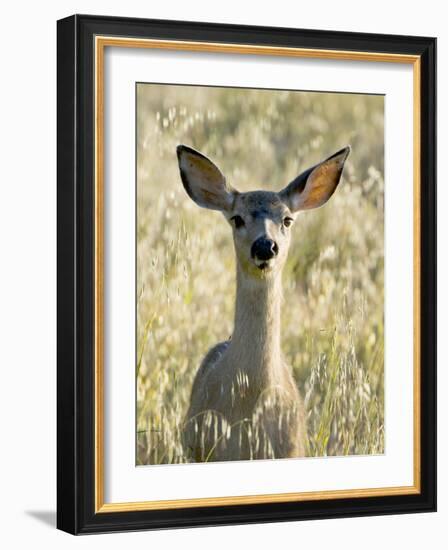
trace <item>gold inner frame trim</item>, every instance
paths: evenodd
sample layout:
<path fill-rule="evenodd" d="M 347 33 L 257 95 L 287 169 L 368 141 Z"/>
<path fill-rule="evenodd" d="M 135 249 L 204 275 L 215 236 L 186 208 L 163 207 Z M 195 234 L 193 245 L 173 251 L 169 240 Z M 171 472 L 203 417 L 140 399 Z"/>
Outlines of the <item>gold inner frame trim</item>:
<path fill-rule="evenodd" d="M 421 108 L 420 86 L 421 82 L 421 56 L 373 52 L 315 49 L 188 41 L 127 38 L 108 36 L 96 36 L 94 45 L 95 65 L 95 264 L 95 308 L 94 312 L 95 340 L 94 350 L 95 418 L 94 430 L 95 444 L 95 492 L 94 503 L 95 513 L 121 512 L 251 504 L 307 501 L 419 494 L 421 489 L 420 361 L 420 280 L 421 258 L 420 231 L 420 176 L 421 134 L 420 130 Z M 104 503 L 104 52 L 106 47 L 138 48 L 232 54 L 278 56 L 323 59 L 413 64 L 413 72 L 413 246 L 414 254 L 413 277 L 414 318 L 413 381 L 413 485 L 407 486 L 269 494 L 151 501 Z"/>

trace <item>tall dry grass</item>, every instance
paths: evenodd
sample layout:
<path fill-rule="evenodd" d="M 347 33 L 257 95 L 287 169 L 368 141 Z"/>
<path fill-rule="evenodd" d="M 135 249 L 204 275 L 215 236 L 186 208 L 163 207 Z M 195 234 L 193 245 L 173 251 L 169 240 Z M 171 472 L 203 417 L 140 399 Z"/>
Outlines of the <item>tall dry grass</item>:
<path fill-rule="evenodd" d="M 137 92 L 137 369 L 137 464 L 179 463 L 186 460 L 181 443 L 182 425 L 195 372 L 209 347 L 229 337 L 232 331 L 235 283 L 234 278 L 235 262 L 230 229 L 219 213 L 198 208 L 186 195 L 179 178 L 175 148 L 180 143 L 191 145 L 214 159 L 232 184 L 242 191 L 261 189 L 279 190 L 302 170 L 350 143 L 352 148 L 340 187 L 325 208 L 303 213 L 295 224 L 289 257 L 283 276 L 285 298 L 282 311 L 282 347 L 307 405 L 309 456 L 383 453 L 384 447 L 383 279 L 384 275 L 383 222 L 383 97 L 377 96 L 139 84 Z"/>

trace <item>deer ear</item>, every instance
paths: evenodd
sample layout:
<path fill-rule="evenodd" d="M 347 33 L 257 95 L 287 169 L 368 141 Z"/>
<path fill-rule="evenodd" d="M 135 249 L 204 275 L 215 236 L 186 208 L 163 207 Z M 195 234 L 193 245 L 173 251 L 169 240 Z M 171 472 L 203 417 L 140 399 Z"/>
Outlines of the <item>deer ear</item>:
<path fill-rule="evenodd" d="M 292 212 L 296 212 L 302 210 L 317 208 L 326 203 L 333 194 L 339 183 L 345 162 L 350 152 L 350 147 L 348 146 L 320 163 L 302 173 L 280 192 L 280 197 L 287 205 Z"/>
<path fill-rule="evenodd" d="M 215 164 L 206 157 L 197 151 L 184 145 L 177 146 L 177 154 L 181 178 L 185 189 L 190 198 L 200 206 L 211 209 L 223 211 L 230 210 L 232 206 L 236 192 L 232 187 L 227 184 L 224 176 Z"/>

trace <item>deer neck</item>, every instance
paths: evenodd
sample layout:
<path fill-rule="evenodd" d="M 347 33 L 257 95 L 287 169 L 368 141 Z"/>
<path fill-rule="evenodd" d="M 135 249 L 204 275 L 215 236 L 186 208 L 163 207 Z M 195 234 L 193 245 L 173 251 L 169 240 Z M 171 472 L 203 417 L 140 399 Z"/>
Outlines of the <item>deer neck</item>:
<path fill-rule="evenodd" d="M 281 367 L 280 332 L 280 314 L 282 294 L 281 283 L 281 272 L 269 279 L 257 279 L 247 276 L 238 266 L 234 331 L 229 349 L 229 356 L 235 368 L 246 372 L 249 376 L 253 373 L 253 378 L 259 380 L 275 378 L 275 374 Z"/>

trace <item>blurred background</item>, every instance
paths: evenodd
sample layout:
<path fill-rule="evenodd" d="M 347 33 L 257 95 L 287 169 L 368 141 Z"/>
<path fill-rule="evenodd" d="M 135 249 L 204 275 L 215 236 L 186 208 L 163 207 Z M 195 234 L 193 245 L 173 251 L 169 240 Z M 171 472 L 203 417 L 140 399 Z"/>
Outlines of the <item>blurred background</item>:
<path fill-rule="evenodd" d="M 208 348 L 232 334 L 235 284 L 235 264 L 231 230 L 220 213 L 198 208 L 183 190 L 177 166 L 176 147 L 181 142 L 202 151 L 218 165 L 231 185 L 242 191 L 260 189 L 281 190 L 295 175 L 350 143 L 352 147 L 340 186 L 326 207 L 301 214 L 294 225 L 289 259 L 283 273 L 282 348 L 306 403 L 308 419 L 308 456 L 359 454 L 379 454 L 384 452 L 384 351 L 383 347 L 384 245 L 384 97 L 368 95 L 143 84 L 137 86 L 137 465 L 185 462 L 180 437 L 194 376 Z"/>

